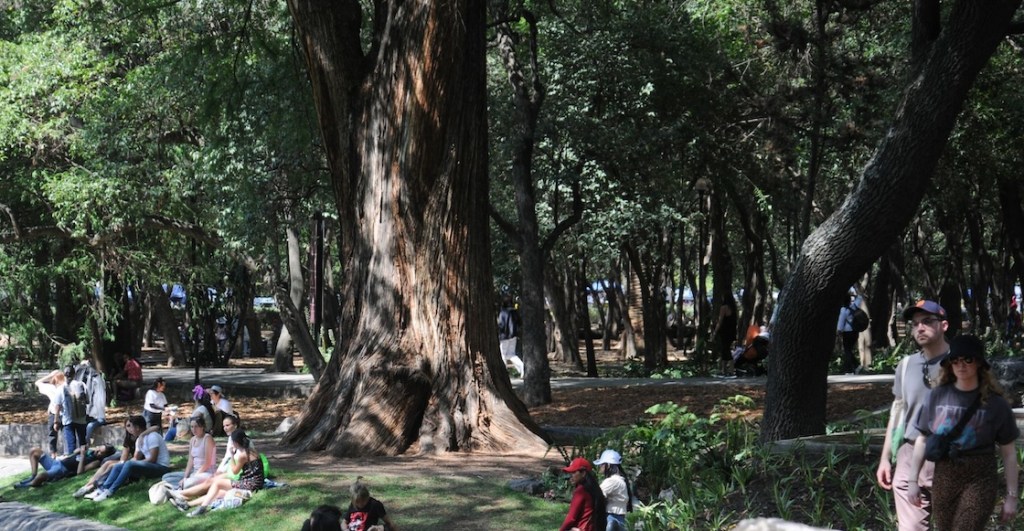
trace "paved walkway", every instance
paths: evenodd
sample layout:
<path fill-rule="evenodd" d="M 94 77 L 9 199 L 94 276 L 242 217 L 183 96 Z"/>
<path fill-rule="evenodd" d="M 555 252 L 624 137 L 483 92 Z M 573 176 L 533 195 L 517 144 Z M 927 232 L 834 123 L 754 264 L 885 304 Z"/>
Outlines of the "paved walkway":
<path fill-rule="evenodd" d="M 127 531 L 123 529 L 46 510 L 17 502 L 0 502 L 0 528 L 6 531 Z"/>

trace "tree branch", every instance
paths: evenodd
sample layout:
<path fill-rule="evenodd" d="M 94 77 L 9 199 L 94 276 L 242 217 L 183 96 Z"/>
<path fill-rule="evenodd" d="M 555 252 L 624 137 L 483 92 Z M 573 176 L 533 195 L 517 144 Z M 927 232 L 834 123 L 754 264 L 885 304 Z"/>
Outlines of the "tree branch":
<path fill-rule="evenodd" d="M 502 231 L 512 242 L 518 253 L 521 252 L 522 244 L 522 237 L 519 232 L 517 226 L 507 220 L 495 209 L 493 205 L 489 204 L 488 207 L 490 217 L 498 226 Z"/>
<path fill-rule="evenodd" d="M 573 206 L 571 215 L 557 224 L 555 228 L 548 234 L 541 245 L 541 249 L 544 256 L 548 256 L 555 243 L 560 236 L 570 228 L 582 219 L 583 208 L 582 195 L 579 179 L 577 179 L 572 183 Z"/>

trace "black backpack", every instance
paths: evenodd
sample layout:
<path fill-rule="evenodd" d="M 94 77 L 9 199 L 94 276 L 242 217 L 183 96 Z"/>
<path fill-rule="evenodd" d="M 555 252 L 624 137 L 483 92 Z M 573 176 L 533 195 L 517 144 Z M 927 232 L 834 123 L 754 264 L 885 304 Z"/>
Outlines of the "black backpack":
<path fill-rule="evenodd" d="M 851 309 L 850 322 L 853 331 L 859 333 L 864 331 L 869 327 L 870 319 L 867 313 L 863 309 L 856 307 Z"/>

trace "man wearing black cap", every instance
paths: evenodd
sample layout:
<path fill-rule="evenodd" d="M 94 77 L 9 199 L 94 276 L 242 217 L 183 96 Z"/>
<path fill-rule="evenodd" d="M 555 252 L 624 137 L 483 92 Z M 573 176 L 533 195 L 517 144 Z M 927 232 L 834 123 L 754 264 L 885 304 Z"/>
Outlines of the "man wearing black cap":
<path fill-rule="evenodd" d="M 890 417 L 879 465 L 875 474 L 880 487 L 894 492 L 897 517 L 900 531 L 920 530 L 927 531 L 930 527 L 930 493 L 934 464 L 930 462 L 924 464 L 916 481 L 921 486 L 920 505 L 911 504 L 907 494 L 914 444 L 919 432 L 915 425 L 919 411 L 924 404 L 933 385 L 937 380 L 940 369 L 939 363 L 949 350 L 945 335 L 948 324 L 945 310 L 934 301 L 922 300 L 903 311 L 903 316 L 907 321 L 907 329 L 921 349 L 903 358 L 896 367 L 893 389 L 895 399 L 905 401 L 904 430 L 902 440 L 892 441 L 893 429 L 898 420 Z M 896 464 L 892 468 L 891 461 L 895 452 Z"/>

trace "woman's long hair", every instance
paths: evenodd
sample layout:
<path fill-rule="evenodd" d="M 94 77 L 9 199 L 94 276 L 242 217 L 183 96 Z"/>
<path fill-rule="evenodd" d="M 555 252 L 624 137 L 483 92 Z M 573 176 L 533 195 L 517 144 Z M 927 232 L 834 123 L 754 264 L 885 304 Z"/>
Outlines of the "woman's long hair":
<path fill-rule="evenodd" d="M 595 526 L 600 529 L 600 523 L 605 522 L 607 518 L 606 509 L 606 500 L 596 476 L 592 470 L 587 470 L 581 484 L 586 492 L 591 495 L 593 502 L 593 522 L 599 524 Z"/>
<path fill-rule="evenodd" d="M 972 356 L 976 367 L 980 393 L 981 402 L 986 403 L 992 394 L 1005 396 L 1002 389 L 984 358 L 985 350 L 985 343 L 976 336 L 968 334 L 957 336 L 949 341 L 950 351 L 946 354 L 947 358 L 959 358 L 963 356 Z M 943 360 L 939 378 L 939 385 L 951 384 L 957 381 L 956 376 L 951 364 Z"/>
<path fill-rule="evenodd" d="M 244 449 L 251 459 L 253 455 L 251 447 L 251 441 L 243 429 L 238 426 L 229 436 L 236 449 Z"/>
<path fill-rule="evenodd" d="M 620 475 L 623 479 L 626 485 L 627 497 L 627 512 L 632 512 L 633 510 L 632 499 L 633 497 L 629 480 L 624 468 L 621 464 L 606 463 L 605 465 L 604 474 L 606 478 L 615 475 Z"/>
<path fill-rule="evenodd" d="M 992 371 L 976 360 L 978 375 L 978 379 L 981 398 L 981 402 L 985 405 L 991 395 L 996 395 L 1005 397 L 1005 393 Z M 953 384 L 957 379 L 951 365 L 941 367 L 938 381 L 938 385 Z"/>

